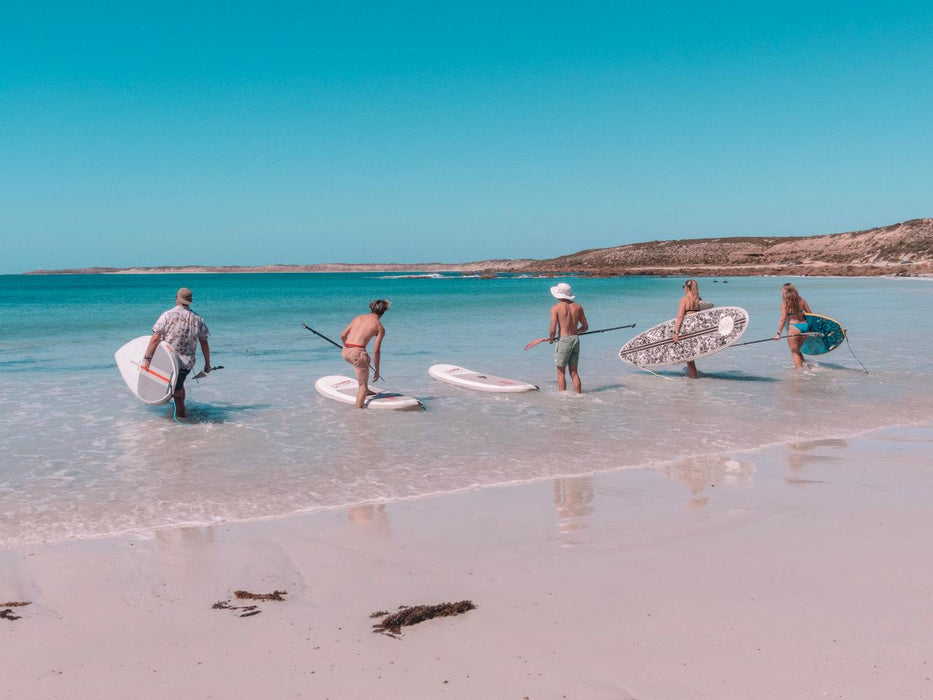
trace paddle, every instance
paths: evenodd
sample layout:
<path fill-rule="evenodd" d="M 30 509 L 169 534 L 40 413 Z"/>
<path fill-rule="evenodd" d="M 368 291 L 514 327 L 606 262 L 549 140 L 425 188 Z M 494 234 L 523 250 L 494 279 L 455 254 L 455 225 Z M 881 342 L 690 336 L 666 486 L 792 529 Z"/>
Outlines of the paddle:
<path fill-rule="evenodd" d="M 635 327 L 635 323 L 632 324 L 590 331 L 578 334 L 580 336 L 605 332 L 615 330 Z M 525 346 L 523 350 L 527 350 L 541 343 L 553 340 L 558 340 L 547 337 L 532 341 Z"/>
<path fill-rule="evenodd" d="M 197 380 L 198 380 L 207 376 L 208 373 L 205 369 L 200 372 L 191 378 Z M 222 366 L 214 366 L 210 368 L 211 372 L 225 368 Z"/>
<path fill-rule="evenodd" d="M 776 340 L 785 339 L 789 337 L 810 336 L 816 335 L 820 335 L 820 332 L 806 332 L 791 336 L 785 335 L 783 336 L 766 338 L 758 340 L 744 342 L 735 344 L 733 347 L 736 347 L 753 344 L 766 342 Z"/>
<path fill-rule="evenodd" d="M 303 323 L 302 322 L 302 326 L 307 330 L 311 332 L 335 346 L 343 351 L 343 346 L 323 334 Z M 380 380 L 385 381 L 385 380 L 381 373 L 379 374 Z M 371 369 L 375 372 L 376 371 L 374 366 L 370 365 Z"/>

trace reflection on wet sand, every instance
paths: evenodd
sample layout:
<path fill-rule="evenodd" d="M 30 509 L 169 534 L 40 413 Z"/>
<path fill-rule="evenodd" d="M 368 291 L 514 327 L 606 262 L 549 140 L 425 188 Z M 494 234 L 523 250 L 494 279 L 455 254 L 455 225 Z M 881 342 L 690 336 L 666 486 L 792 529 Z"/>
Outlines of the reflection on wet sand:
<path fill-rule="evenodd" d="M 558 516 L 557 527 L 562 544 L 567 545 L 574 544 L 570 540 L 570 536 L 584 529 L 587 525 L 586 516 L 590 515 L 594 509 L 591 504 L 594 498 L 593 477 L 587 476 L 554 479 L 554 503 L 556 512 Z"/>
<path fill-rule="evenodd" d="M 667 474 L 682 481 L 688 485 L 691 494 L 689 506 L 703 508 L 709 500 L 707 489 L 722 485 L 729 486 L 748 486 L 752 484 L 755 468 L 753 463 L 741 461 L 730 457 L 720 455 L 690 458 L 675 463 L 666 469 Z"/>
<path fill-rule="evenodd" d="M 366 528 L 371 531 L 384 536 L 389 535 L 389 519 L 385 504 L 382 503 L 378 504 L 363 504 L 351 507 L 347 509 L 349 521 L 355 524 Z"/>
<path fill-rule="evenodd" d="M 795 443 L 788 444 L 787 460 L 789 468 L 792 473 L 798 472 L 809 464 L 821 462 L 835 461 L 840 458 L 833 455 L 815 453 L 821 448 L 844 448 L 849 445 L 849 441 L 844 439 L 824 439 Z M 787 481 L 801 482 L 801 480 L 790 477 Z"/>

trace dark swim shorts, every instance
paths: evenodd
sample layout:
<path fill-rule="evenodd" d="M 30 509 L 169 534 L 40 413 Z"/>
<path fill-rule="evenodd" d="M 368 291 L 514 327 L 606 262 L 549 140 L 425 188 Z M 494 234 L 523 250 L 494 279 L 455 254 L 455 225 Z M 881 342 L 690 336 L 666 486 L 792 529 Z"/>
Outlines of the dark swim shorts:
<path fill-rule="evenodd" d="M 190 374 L 191 369 L 187 369 L 179 368 L 178 375 L 175 385 L 175 392 L 179 391 L 184 388 L 184 384 L 186 377 Z"/>

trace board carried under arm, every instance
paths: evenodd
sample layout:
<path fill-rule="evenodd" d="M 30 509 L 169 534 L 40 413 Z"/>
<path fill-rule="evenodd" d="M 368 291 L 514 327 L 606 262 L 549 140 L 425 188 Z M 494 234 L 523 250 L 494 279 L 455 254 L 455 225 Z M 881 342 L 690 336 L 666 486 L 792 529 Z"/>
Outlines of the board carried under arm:
<path fill-rule="evenodd" d="M 680 329 L 678 343 L 673 341 L 676 319 L 672 319 L 649 329 L 627 342 L 620 350 L 620 357 L 623 361 L 640 367 L 682 364 L 720 352 L 736 342 L 744 333 L 748 326 L 750 315 L 741 307 L 715 307 L 710 309 L 694 312 L 685 316 Z"/>
<path fill-rule="evenodd" d="M 166 341 L 160 341 L 153 353 L 148 368 L 141 367 L 152 336 L 147 335 L 138 337 L 125 344 L 115 352 L 114 357 L 122 378 L 127 386 L 134 395 L 147 404 L 158 405 L 166 403 L 172 398 L 179 371 L 179 365 L 174 349 Z"/>

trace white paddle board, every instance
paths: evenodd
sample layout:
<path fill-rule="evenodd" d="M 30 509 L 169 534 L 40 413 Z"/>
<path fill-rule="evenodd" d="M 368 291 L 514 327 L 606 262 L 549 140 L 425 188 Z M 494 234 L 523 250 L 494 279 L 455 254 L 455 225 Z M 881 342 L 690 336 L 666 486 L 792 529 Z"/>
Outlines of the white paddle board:
<path fill-rule="evenodd" d="M 174 350 L 169 344 L 163 341 L 156 347 L 148 369 L 144 369 L 140 366 L 151 338 L 147 335 L 138 337 L 128 342 L 116 351 L 114 357 L 122 378 L 132 393 L 138 398 L 148 404 L 164 404 L 171 399 L 178 374 L 178 361 Z"/>
<path fill-rule="evenodd" d="M 716 307 L 687 314 L 684 318 L 677 343 L 673 343 L 673 333 L 676 319 L 672 319 L 647 330 L 627 342 L 620 350 L 620 358 L 624 361 L 641 367 L 680 364 L 720 352 L 734 343 L 744 334 L 749 322 L 748 313 L 741 307 Z"/>
<path fill-rule="evenodd" d="M 315 383 L 315 388 L 322 396 L 352 405 L 356 402 L 358 383 L 355 378 L 333 375 L 320 378 Z M 389 391 L 382 390 L 375 394 L 367 397 L 364 403 L 365 408 L 378 409 L 393 409 L 398 410 L 424 408 L 423 404 L 416 398 Z M 377 388 L 371 385 L 372 390 Z"/>
<path fill-rule="evenodd" d="M 538 386 L 524 382 L 486 374 L 451 364 L 434 364 L 428 370 L 429 375 L 438 380 L 458 386 L 486 392 L 508 393 L 523 392 L 538 390 Z"/>

